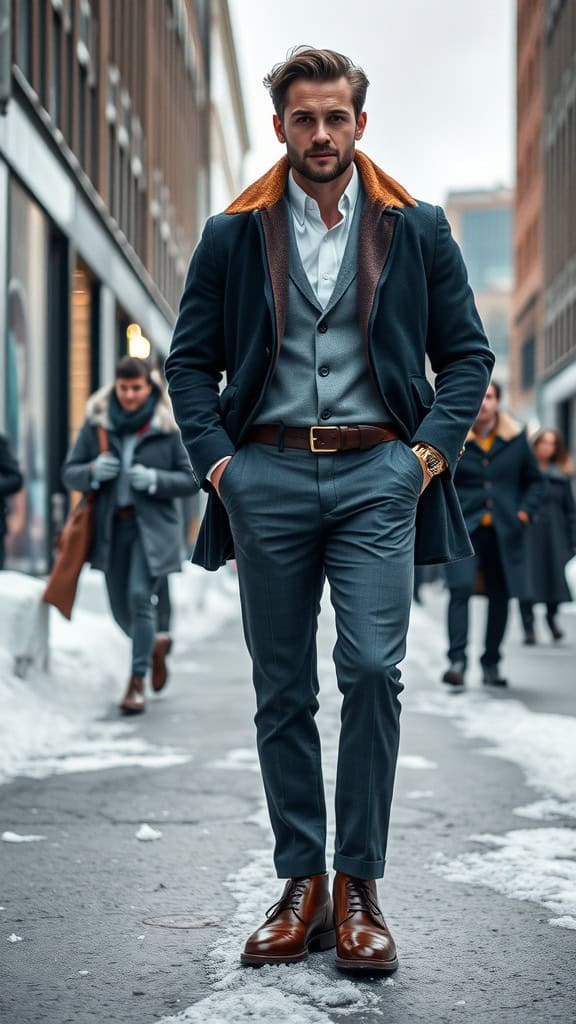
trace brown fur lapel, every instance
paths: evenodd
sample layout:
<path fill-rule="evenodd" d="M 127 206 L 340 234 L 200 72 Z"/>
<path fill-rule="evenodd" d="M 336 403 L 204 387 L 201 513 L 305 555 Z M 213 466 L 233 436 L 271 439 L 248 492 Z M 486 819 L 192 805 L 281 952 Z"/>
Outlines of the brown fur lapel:
<path fill-rule="evenodd" d="M 228 214 L 251 212 L 255 210 L 269 209 L 277 204 L 284 197 L 289 169 L 289 159 L 285 156 L 264 175 L 249 186 L 224 212 Z M 355 161 L 368 202 L 386 207 L 399 208 L 416 205 L 415 201 L 401 185 L 384 172 L 363 153 L 356 150 Z"/>
<path fill-rule="evenodd" d="M 507 443 L 521 434 L 524 428 L 519 422 L 513 419 L 510 415 L 505 412 L 499 412 L 497 426 L 496 437 Z M 476 439 L 472 428 L 468 433 L 467 441 L 475 441 Z"/>

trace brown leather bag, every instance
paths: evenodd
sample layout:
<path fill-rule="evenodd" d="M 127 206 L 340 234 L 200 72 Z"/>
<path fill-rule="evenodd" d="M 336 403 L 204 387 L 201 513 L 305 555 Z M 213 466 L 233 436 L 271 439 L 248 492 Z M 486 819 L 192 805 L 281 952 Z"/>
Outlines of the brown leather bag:
<path fill-rule="evenodd" d="M 56 607 L 67 619 L 71 619 L 72 610 L 76 595 L 80 573 L 89 556 L 94 535 L 94 504 L 96 500 L 97 491 L 89 491 L 73 509 L 66 520 L 58 541 L 58 553 L 43 596 L 43 601 Z M 108 441 L 107 432 L 98 426 L 98 440 L 101 453 L 108 451 Z"/>

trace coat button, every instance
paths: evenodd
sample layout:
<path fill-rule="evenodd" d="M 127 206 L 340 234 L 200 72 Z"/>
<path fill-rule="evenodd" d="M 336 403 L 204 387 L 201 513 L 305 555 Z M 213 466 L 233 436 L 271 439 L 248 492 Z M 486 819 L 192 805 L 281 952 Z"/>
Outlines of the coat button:
<path fill-rule="evenodd" d="M 268 347 L 265 348 L 265 353 L 266 357 L 269 357 L 270 355 L 270 348 Z"/>
<path fill-rule="evenodd" d="M 486 500 L 486 507 L 490 509 L 494 507 L 494 500 L 490 498 Z"/>
<path fill-rule="evenodd" d="M 333 414 L 331 409 L 326 409 L 321 412 L 321 419 L 323 420 L 327 420 L 331 418 Z"/>
<path fill-rule="evenodd" d="M 488 480 L 484 482 L 484 488 L 486 489 L 490 489 L 492 486 L 492 482 Z"/>
<path fill-rule="evenodd" d="M 317 328 L 319 333 L 323 334 L 327 332 L 328 328 L 327 322 L 323 321 L 319 323 Z"/>
<path fill-rule="evenodd" d="M 482 461 L 482 465 L 486 467 L 487 466 L 489 465 L 489 461 L 487 458 L 483 458 Z"/>
<path fill-rule="evenodd" d="M 318 372 L 321 377 L 326 377 L 328 376 L 330 371 L 328 366 L 324 365 L 319 368 Z"/>

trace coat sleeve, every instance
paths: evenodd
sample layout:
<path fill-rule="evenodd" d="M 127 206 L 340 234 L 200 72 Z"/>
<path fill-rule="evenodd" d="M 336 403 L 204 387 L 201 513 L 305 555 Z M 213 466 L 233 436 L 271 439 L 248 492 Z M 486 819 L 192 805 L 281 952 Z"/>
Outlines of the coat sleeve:
<path fill-rule="evenodd" d="M 563 499 L 563 508 L 567 529 L 568 542 L 574 553 L 576 553 L 576 504 L 573 492 L 571 478 L 566 477 Z"/>
<path fill-rule="evenodd" d="M 444 455 L 453 474 L 465 438 L 483 400 L 494 363 L 494 358 L 478 314 L 459 247 L 452 237 L 449 224 L 441 208 L 436 209 L 436 237 L 434 254 L 428 281 L 428 326 L 427 351 L 435 377 L 436 396 L 432 407 L 419 426 L 413 442 L 429 443 Z"/>
<path fill-rule="evenodd" d="M 4 498 L 20 491 L 23 485 L 23 478 L 16 460 L 11 451 L 10 447 L 6 438 L 0 436 L 0 497 Z"/>
<path fill-rule="evenodd" d="M 224 427 L 220 412 L 218 385 L 225 367 L 223 318 L 222 314 L 224 286 L 215 255 L 213 218 L 207 223 L 190 265 L 165 371 L 170 396 L 176 420 L 180 428 L 184 445 L 199 479 L 207 490 L 206 475 L 212 465 L 220 459 L 234 454 L 235 448 Z"/>
<path fill-rule="evenodd" d="M 522 441 L 524 449 L 520 477 L 520 485 L 522 489 L 522 493 L 519 510 L 524 511 L 529 515 L 531 521 L 537 518 L 546 489 L 546 480 L 539 467 L 531 446 L 524 431 L 522 435 Z"/>
<path fill-rule="evenodd" d="M 86 493 L 91 490 L 92 484 L 90 465 L 98 455 L 98 447 L 95 429 L 89 421 L 85 421 L 75 442 L 66 457 L 62 471 L 62 480 L 67 489 Z"/>
<path fill-rule="evenodd" d="M 171 498 L 182 497 L 194 494 L 199 490 L 199 484 L 186 452 L 178 434 L 174 433 L 172 443 L 172 464 L 170 469 L 157 469 L 157 483 L 155 493 L 150 497 L 165 498 Z"/>

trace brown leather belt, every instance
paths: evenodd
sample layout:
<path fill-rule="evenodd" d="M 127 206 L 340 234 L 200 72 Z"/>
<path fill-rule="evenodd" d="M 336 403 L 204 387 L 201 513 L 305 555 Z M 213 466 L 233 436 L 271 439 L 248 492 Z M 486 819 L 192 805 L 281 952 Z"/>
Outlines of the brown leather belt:
<path fill-rule="evenodd" d="M 116 507 L 114 513 L 115 518 L 121 518 L 121 519 L 134 517 L 135 513 L 135 507 L 132 505 L 128 506 Z"/>
<path fill-rule="evenodd" d="M 384 442 L 399 439 L 399 434 L 390 425 L 358 425 L 295 427 L 285 427 L 273 425 L 258 425 L 250 429 L 246 439 L 248 443 L 252 442 L 282 447 L 303 449 L 318 454 L 352 450 L 366 450 Z"/>

